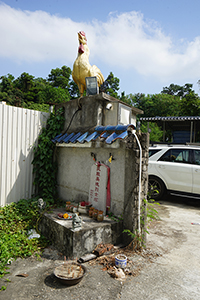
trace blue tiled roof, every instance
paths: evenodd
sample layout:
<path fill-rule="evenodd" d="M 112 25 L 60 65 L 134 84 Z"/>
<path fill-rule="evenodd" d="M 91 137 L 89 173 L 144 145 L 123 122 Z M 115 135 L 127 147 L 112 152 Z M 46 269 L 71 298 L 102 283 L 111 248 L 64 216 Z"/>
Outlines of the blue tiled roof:
<path fill-rule="evenodd" d="M 120 139 L 125 139 L 128 134 L 127 130 L 130 126 L 133 130 L 136 127 L 132 124 L 128 124 L 130 125 L 124 125 L 110 126 L 112 125 L 104 126 L 97 126 L 94 130 L 93 132 L 83 132 L 69 133 L 71 134 L 66 133 L 57 135 L 52 141 L 55 143 L 83 143 L 93 141 L 98 139 L 105 141 L 105 143 L 110 144 L 114 142 L 115 140 Z"/>

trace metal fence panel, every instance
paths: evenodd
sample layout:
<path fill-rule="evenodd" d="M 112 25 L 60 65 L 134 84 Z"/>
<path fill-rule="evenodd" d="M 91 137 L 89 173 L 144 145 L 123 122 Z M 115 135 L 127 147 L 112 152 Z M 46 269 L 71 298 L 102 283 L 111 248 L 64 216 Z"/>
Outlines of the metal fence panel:
<path fill-rule="evenodd" d="M 4 102 L 0 102 L 0 206 L 4 206 L 9 203 L 19 201 L 17 200 L 31 198 L 35 190 L 33 183 L 33 167 L 31 163 L 33 159 L 33 149 L 36 144 L 37 146 L 37 140 L 42 128 L 46 126 L 46 122 L 49 117 L 49 113 L 20 108 L 6 105 Z"/>

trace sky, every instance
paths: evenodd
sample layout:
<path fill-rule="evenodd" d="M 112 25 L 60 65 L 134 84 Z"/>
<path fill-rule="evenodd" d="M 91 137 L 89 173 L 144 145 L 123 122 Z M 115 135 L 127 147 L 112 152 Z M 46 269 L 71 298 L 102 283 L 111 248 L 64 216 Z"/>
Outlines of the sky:
<path fill-rule="evenodd" d="M 200 94 L 200 86 L 196 83 L 200 78 L 200 0 L 103 0 L 99 1 L 79 0 L 74 1 L 62 0 L 0 0 L 0 77 L 11 73 L 16 79 L 24 72 L 28 73 L 36 78 L 40 77 L 47 78 L 52 69 L 60 68 L 64 65 L 73 69 L 73 64 L 77 56 L 78 46 L 78 31 L 85 31 L 90 51 L 89 61 L 91 65 L 95 65 L 99 68 L 106 79 L 111 71 L 120 80 L 120 93 L 124 91 L 126 95 L 133 93 L 156 94 L 161 92 L 164 87 L 168 86 L 172 83 L 180 85 L 191 83 L 196 93 Z"/>

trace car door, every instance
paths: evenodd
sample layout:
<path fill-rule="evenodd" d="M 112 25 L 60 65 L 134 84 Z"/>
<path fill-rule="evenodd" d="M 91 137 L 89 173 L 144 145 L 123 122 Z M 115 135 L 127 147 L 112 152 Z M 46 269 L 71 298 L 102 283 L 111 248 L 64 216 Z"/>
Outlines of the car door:
<path fill-rule="evenodd" d="M 194 160 L 192 165 L 193 171 L 193 188 L 192 192 L 196 194 L 200 194 L 200 150 L 198 150 L 194 149 Z"/>
<path fill-rule="evenodd" d="M 163 179 L 166 184 L 168 190 L 180 191 L 190 193 L 192 192 L 192 168 L 191 159 L 192 151 L 188 149 L 179 149 L 173 148 L 171 149 L 170 149 L 163 155 L 159 158 L 156 165 L 157 171 Z"/>

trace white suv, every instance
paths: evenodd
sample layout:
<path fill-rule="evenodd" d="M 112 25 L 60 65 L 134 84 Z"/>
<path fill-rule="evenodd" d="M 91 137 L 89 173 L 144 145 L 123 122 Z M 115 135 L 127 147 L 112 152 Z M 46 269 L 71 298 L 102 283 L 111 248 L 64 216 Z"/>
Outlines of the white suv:
<path fill-rule="evenodd" d="M 149 181 L 149 189 L 150 195 L 153 199 L 157 200 L 161 198 L 165 192 L 169 192 L 169 193 L 174 195 L 178 195 L 200 199 L 200 146 L 192 145 L 169 145 L 160 145 L 159 144 L 149 147 L 149 165 L 148 169 Z"/>

